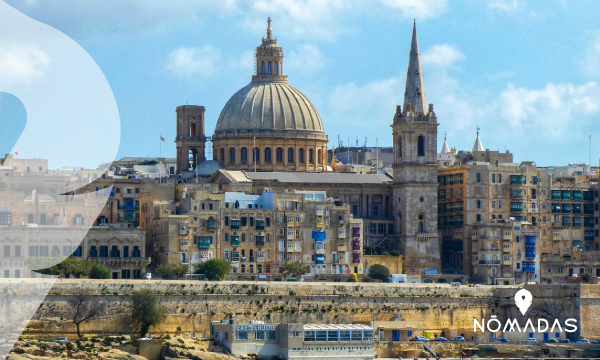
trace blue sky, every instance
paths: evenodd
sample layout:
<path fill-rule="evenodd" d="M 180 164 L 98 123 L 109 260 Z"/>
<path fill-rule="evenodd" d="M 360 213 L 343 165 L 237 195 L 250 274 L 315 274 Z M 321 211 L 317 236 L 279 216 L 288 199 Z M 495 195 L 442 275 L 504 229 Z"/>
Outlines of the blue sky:
<path fill-rule="evenodd" d="M 332 145 L 337 146 L 337 138 L 363 141 L 367 137 L 367 145 L 391 146 L 391 123 L 396 104 L 402 103 L 413 18 L 416 18 L 427 102 L 433 103 L 439 121 L 438 150 L 447 131 L 450 147 L 471 150 L 478 125 L 484 147 L 503 151 L 505 147 L 515 154 L 515 161 L 534 161 L 541 166 L 589 162 L 588 136 L 592 135 L 593 145 L 592 164 L 597 165 L 600 152 L 600 83 L 600 7 L 596 1 L 463 1 L 459 2 L 415 0 L 318 0 L 196 1 L 192 0 L 146 1 L 8 0 L 9 4 L 35 19 L 57 28 L 78 42 L 99 65 L 112 87 L 121 118 L 121 142 L 117 158 L 124 156 L 158 156 L 160 134 L 168 140 L 162 144 L 162 156 L 175 156 L 175 107 L 184 104 L 206 105 L 207 135 L 211 135 L 222 107 L 235 92 L 249 82 L 253 71 L 253 51 L 265 33 L 267 15 L 271 16 L 273 32 L 284 50 L 284 71 L 291 85 L 305 93 L 317 107 Z"/>

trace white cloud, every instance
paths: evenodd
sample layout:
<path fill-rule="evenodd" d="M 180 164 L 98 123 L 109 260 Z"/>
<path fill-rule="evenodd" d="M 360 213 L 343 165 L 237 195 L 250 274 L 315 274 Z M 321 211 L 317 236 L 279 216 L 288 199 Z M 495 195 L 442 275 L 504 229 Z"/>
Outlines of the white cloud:
<path fill-rule="evenodd" d="M 540 135 L 551 138 L 566 137 L 578 132 L 586 123 L 586 117 L 598 113 L 600 108 L 600 86 L 595 82 L 591 82 L 581 85 L 548 83 L 543 89 L 534 89 L 520 88 L 511 84 L 497 97 L 498 108 L 507 125 L 514 130 L 523 132 L 532 131 Z"/>
<path fill-rule="evenodd" d="M 600 77 L 600 32 L 596 31 L 597 32 L 592 33 L 584 56 L 581 62 L 582 67 L 584 72 L 588 75 L 596 77 Z"/>
<path fill-rule="evenodd" d="M 294 69 L 295 72 L 309 74 L 324 66 L 326 60 L 324 56 L 317 46 L 313 44 L 304 43 L 296 50 L 291 50 L 287 63 L 288 69 Z"/>
<path fill-rule="evenodd" d="M 511 12 L 516 10 L 520 8 L 524 5 L 522 0 L 489 0 L 488 3 L 489 8 L 493 9 L 507 12 Z"/>
<path fill-rule="evenodd" d="M 207 45 L 201 48 L 187 47 L 180 47 L 170 52 L 167 57 L 167 62 L 165 69 L 173 75 L 179 77 L 186 77 L 188 78 L 194 75 L 199 75 L 208 76 L 215 73 L 219 61 L 221 57 L 220 51 L 211 45 Z"/>
<path fill-rule="evenodd" d="M 24 46 L 12 44 L 6 44 L 0 47 L 0 80 L 3 82 L 14 82 L 16 81 L 27 82 L 34 78 L 42 76 L 45 68 L 50 62 L 50 58 L 44 51 L 32 46 Z"/>
<path fill-rule="evenodd" d="M 423 65 L 427 65 L 440 68 L 447 68 L 452 66 L 455 62 L 461 61 L 465 59 L 465 55 L 456 47 L 452 45 L 446 44 L 442 44 L 440 45 L 436 45 L 429 49 L 421 55 L 421 60 Z"/>
<path fill-rule="evenodd" d="M 271 16 L 273 20 L 274 33 L 304 39 L 320 39 L 331 40 L 342 34 L 355 31 L 359 28 L 357 21 L 362 21 L 363 17 L 382 16 L 409 19 L 415 18 L 420 19 L 436 17 L 445 12 L 447 7 L 447 0 L 260 0 L 253 1 L 235 0 L 214 1 L 210 0 L 140 0 L 118 1 L 114 0 L 83 2 L 75 0 L 6 0 L 10 5 L 38 20 L 57 28 L 71 36 L 85 36 L 96 33 L 125 33 L 155 31 L 162 31 L 172 24 L 180 24 L 193 23 L 204 17 L 217 15 L 223 18 L 232 17 L 246 29 L 256 34 L 264 34 L 266 26 L 266 17 Z"/>
<path fill-rule="evenodd" d="M 393 9 L 399 10 L 404 18 L 417 18 L 421 19 L 439 16 L 441 14 L 447 9 L 447 2 L 444 0 L 379 0 L 385 5 Z"/>

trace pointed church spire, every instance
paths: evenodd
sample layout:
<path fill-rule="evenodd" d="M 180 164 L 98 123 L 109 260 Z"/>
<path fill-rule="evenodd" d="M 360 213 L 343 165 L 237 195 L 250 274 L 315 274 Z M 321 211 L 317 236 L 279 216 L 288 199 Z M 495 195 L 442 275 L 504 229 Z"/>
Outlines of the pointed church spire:
<path fill-rule="evenodd" d="M 479 127 L 477 127 L 477 135 L 472 151 L 472 153 L 476 151 L 485 151 L 479 136 Z"/>
<path fill-rule="evenodd" d="M 442 146 L 441 150 L 441 154 L 446 154 L 450 153 L 450 150 L 446 140 L 446 133 L 445 133 L 443 146 Z"/>
<path fill-rule="evenodd" d="M 424 87 L 422 75 L 416 28 L 416 20 L 413 25 L 413 29 L 409 59 L 405 92 L 404 97 L 404 102 L 403 106 L 405 110 L 410 109 L 408 104 L 412 104 L 412 109 L 415 115 L 419 113 L 423 115 L 427 115 L 427 110 Z"/>

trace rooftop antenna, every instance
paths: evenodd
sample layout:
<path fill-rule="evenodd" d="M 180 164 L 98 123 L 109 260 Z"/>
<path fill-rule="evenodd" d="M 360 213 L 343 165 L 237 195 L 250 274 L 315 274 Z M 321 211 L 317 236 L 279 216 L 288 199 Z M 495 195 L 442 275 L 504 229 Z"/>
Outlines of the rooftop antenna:
<path fill-rule="evenodd" d="M 447 131 L 445 131 L 444 134 L 444 141 L 446 141 L 447 137 Z"/>

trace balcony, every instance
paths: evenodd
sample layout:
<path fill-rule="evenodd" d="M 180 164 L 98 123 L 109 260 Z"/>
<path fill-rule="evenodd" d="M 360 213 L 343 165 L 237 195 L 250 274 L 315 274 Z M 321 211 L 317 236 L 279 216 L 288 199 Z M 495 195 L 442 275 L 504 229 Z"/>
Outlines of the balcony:
<path fill-rule="evenodd" d="M 509 266 L 512 265 L 512 260 L 503 260 L 502 262 L 502 266 L 503 265 Z"/>
<path fill-rule="evenodd" d="M 354 227 L 353 229 L 352 227 L 352 236 L 355 238 L 360 238 L 360 228 L 358 228 Z"/>
<path fill-rule="evenodd" d="M 361 251 L 361 246 L 360 242 L 353 242 L 352 245 L 352 250 L 355 251 Z"/>
<path fill-rule="evenodd" d="M 257 236 L 256 239 L 256 246 L 259 247 L 263 247 L 265 245 L 264 236 Z"/>
<path fill-rule="evenodd" d="M 130 193 L 124 193 L 122 194 L 123 198 L 134 198 L 136 194 L 132 192 Z"/>
<path fill-rule="evenodd" d="M 212 242 L 212 236 L 207 236 L 209 237 L 198 237 L 197 239 L 197 243 L 199 248 L 209 248 Z"/>
<path fill-rule="evenodd" d="M 97 263 L 101 265 L 104 264 L 108 265 L 131 264 L 149 264 L 151 260 L 150 257 L 101 257 L 91 258 L 86 259 L 91 262 Z"/>
<path fill-rule="evenodd" d="M 316 211 L 316 215 L 319 216 L 323 216 L 324 214 L 323 210 L 321 209 L 322 210 L 317 209 Z"/>
<path fill-rule="evenodd" d="M 361 260 L 361 256 L 358 254 L 353 254 L 353 264 L 360 264 Z"/>
<path fill-rule="evenodd" d="M 338 238 L 342 238 L 342 239 L 346 237 L 346 232 L 344 228 L 339 228 L 338 231 Z"/>
<path fill-rule="evenodd" d="M 512 234 L 503 234 L 502 239 L 505 241 L 512 241 Z"/>
<path fill-rule="evenodd" d="M 317 246 L 315 249 L 315 253 L 318 254 L 324 254 L 325 250 L 324 246 Z"/>
<path fill-rule="evenodd" d="M 501 263 L 501 261 L 499 260 L 489 260 L 485 259 L 487 260 L 480 260 L 477 262 L 481 265 L 500 265 Z"/>
<path fill-rule="evenodd" d="M 234 246 L 238 246 L 240 245 L 239 236 L 233 236 L 232 234 L 231 239 L 231 245 Z"/>
<path fill-rule="evenodd" d="M 348 251 L 348 248 L 347 243 L 343 242 L 339 242 L 337 246 L 337 251 L 339 251 L 343 252 Z"/>
<path fill-rule="evenodd" d="M 258 263 L 262 263 L 266 260 L 265 259 L 264 255 L 260 256 L 257 256 L 256 258 L 256 262 Z"/>

